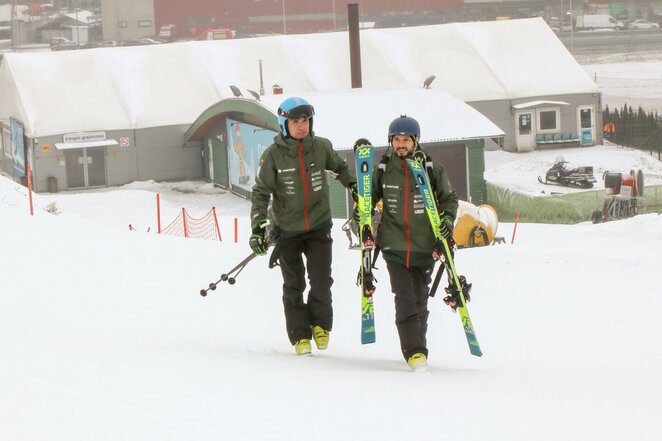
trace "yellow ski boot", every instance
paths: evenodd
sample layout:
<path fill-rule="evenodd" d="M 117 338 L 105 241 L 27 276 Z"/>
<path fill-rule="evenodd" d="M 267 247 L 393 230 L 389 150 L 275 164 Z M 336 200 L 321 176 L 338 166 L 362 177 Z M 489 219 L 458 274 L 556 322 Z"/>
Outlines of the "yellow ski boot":
<path fill-rule="evenodd" d="M 294 345 L 295 351 L 297 355 L 307 355 L 311 354 L 312 347 L 309 339 L 302 339 L 297 341 Z"/>
<path fill-rule="evenodd" d="M 313 338 L 318 349 L 320 350 L 324 350 L 328 348 L 329 339 L 330 331 L 326 330 L 320 326 L 314 326 L 312 329 Z"/>

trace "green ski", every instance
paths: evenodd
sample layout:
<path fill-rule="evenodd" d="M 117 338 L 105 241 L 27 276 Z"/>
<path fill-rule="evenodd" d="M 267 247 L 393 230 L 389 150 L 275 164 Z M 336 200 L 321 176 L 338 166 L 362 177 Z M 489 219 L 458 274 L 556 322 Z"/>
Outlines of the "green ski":
<path fill-rule="evenodd" d="M 413 159 L 407 159 L 407 165 L 412 172 L 415 178 L 417 186 L 422 196 L 424 203 L 435 237 L 442 245 L 442 262 L 446 267 L 452 292 L 459 294 L 458 299 L 457 306 L 471 354 L 477 356 L 482 356 L 482 352 L 480 348 L 472 322 L 465 301 L 468 297 L 467 287 L 471 287 L 466 282 L 462 276 L 458 276 L 448 241 L 444 237 L 441 232 L 441 219 L 436 205 L 436 201 L 429 182 L 429 178 L 425 166 L 426 158 L 424 152 L 418 151 L 414 154 Z"/>
<path fill-rule="evenodd" d="M 357 279 L 357 283 L 361 288 L 361 344 L 367 344 L 376 342 L 373 295 L 375 290 L 374 279 L 372 272 L 372 253 L 374 246 L 374 241 L 372 233 L 372 182 L 373 160 L 373 147 L 367 143 L 362 143 L 360 139 L 354 146 L 358 192 L 359 226 L 359 236 L 361 248 L 361 266 Z"/>

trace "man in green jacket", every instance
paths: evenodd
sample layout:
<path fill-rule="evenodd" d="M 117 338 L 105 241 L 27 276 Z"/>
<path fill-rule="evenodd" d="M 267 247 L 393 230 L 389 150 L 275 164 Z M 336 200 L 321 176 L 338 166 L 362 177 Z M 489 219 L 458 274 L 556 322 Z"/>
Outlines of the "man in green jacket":
<path fill-rule="evenodd" d="M 412 174 L 406 163 L 406 159 L 411 159 L 415 151 L 419 149 L 420 127 L 416 119 L 403 115 L 396 119 L 390 124 L 388 138 L 390 146 L 373 177 L 373 203 L 383 200 L 383 208 L 378 240 L 389 273 L 392 291 L 395 295 L 396 324 L 399 335 L 402 353 L 411 368 L 417 370 L 426 370 L 428 352 L 426 342 L 427 323 L 429 312 L 427 308 L 429 286 L 434 265 L 433 253 L 439 250 L 423 201 Z M 451 186 L 441 162 L 433 162 L 432 169 L 427 169 L 442 221 L 442 230 L 446 238 L 451 238 L 454 221 L 458 206 L 458 198 Z"/>
<path fill-rule="evenodd" d="M 347 164 L 333 149 L 331 142 L 327 139 L 315 136 L 312 130 L 314 109 L 307 101 L 301 98 L 293 97 L 283 101 L 278 110 L 278 119 L 281 132 L 274 138 L 274 142 L 262 155 L 255 185 L 252 190 L 251 222 L 253 231 L 249 244 L 254 252 L 259 255 L 266 254 L 268 246 L 266 242 L 267 211 L 271 198 L 274 218 L 280 233 L 278 240 L 280 266 L 283 278 L 283 301 L 288 337 L 298 355 L 311 354 L 311 336 L 319 350 L 327 349 L 333 318 L 331 288 L 333 281 L 331 274 L 332 252 L 331 228 L 332 224 L 326 170 L 334 172 L 342 184 L 356 193 L 356 178 L 350 174 Z M 310 290 L 305 303 L 303 296 L 306 286 L 305 277 L 307 268 Z M 305 254 L 307 265 L 306 269 L 303 258 Z"/>

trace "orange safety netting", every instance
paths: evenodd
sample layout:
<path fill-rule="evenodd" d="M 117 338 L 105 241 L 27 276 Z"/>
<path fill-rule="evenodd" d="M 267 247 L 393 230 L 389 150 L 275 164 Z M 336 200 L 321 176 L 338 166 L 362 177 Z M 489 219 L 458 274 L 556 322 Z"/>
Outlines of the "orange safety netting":
<path fill-rule="evenodd" d="M 213 207 L 206 215 L 198 219 L 191 217 L 184 208 L 179 216 L 177 216 L 169 225 L 162 229 L 160 233 L 169 235 L 192 238 L 222 241 L 215 209 Z"/>

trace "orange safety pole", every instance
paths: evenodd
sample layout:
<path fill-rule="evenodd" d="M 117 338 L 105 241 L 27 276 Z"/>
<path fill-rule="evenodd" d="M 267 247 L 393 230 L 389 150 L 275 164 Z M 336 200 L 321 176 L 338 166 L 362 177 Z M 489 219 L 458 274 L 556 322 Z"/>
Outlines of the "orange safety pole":
<path fill-rule="evenodd" d="M 216 228 L 219 240 L 220 241 L 222 241 L 219 224 L 216 212 L 215 207 L 212 207 L 212 210 Z"/>
<path fill-rule="evenodd" d="M 514 243 L 515 235 L 518 223 L 520 216 L 520 212 L 517 212 L 515 222 L 512 236 L 511 240 L 511 244 L 513 244 Z"/>
<path fill-rule="evenodd" d="M 238 241 L 238 220 L 235 216 L 234 221 L 234 243 L 237 243 Z"/>
<path fill-rule="evenodd" d="M 157 193 L 156 195 L 157 207 L 157 222 L 158 234 L 161 234 L 161 229 L 160 210 L 160 194 Z"/>
<path fill-rule="evenodd" d="M 28 164 L 27 169 L 27 180 L 29 199 L 30 213 L 32 217 L 34 215 L 33 202 L 32 194 L 31 173 L 31 168 L 30 164 Z"/>
<path fill-rule="evenodd" d="M 186 215 L 185 208 L 182 208 L 183 225 L 184 231 L 184 237 L 188 238 L 189 237 L 188 235 L 186 219 Z"/>

